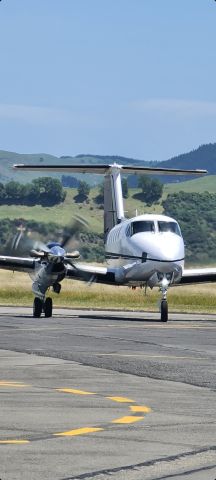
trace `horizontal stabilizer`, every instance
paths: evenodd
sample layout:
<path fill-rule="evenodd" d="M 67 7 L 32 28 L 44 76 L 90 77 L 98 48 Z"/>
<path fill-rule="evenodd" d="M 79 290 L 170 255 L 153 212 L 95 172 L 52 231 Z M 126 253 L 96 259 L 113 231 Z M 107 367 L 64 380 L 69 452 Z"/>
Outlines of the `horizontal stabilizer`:
<path fill-rule="evenodd" d="M 121 170 L 125 174 L 142 174 L 174 175 L 203 175 L 208 173 L 207 170 L 202 170 L 198 169 L 192 170 L 179 169 L 159 168 L 136 166 L 124 166 L 116 164 L 106 165 L 97 164 L 93 165 L 88 164 L 88 165 L 79 164 L 69 165 L 35 165 L 19 164 L 15 164 L 13 167 L 18 170 L 35 171 L 58 172 L 71 172 L 80 173 L 87 174 L 85 173 L 104 174 L 109 174 L 114 169 Z"/>

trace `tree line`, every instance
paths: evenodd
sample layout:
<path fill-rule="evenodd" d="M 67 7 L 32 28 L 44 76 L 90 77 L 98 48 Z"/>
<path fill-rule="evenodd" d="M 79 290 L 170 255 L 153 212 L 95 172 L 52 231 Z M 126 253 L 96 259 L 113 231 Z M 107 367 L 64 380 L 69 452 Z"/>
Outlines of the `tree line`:
<path fill-rule="evenodd" d="M 22 184 L 16 181 L 11 181 L 5 184 L 0 183 L 0 205 L 24 205 L 33 206 L 37 204 L 44 206 L 52 206 L 60 203 L 64 201 L 66 194 L 61 183 L 58 179 L 54 179 L 49 177 L 42 177 L 34 180 L 30 183 Z"/>
<path fill-rule="evenodd" d="M 205 192 L 201 194 L 197 193 L 188 193 L 181 191 L 181 192 L 168 195 L 166 199 L 162 203 L 164 210 L 164 214 L 172 217 L 179 222 L 186 248 L 186 260 L 191 263 L 195 263 L 199 265 L 207 263 L 211 263 L 216 261 L 216 195 Z"/>
<path fill-rule="evenodd" d="M 135 194 L 135 198 L 138 198 L 143 201 L 149 205 L 157 202 L 162 197 L 163 191 L 163 185 L 158 179 L 154 179 L 146 175 L 138 176 L 138 186 L 141 190 L 141 193 Z M 80 203 L 88 198 L 91 188 L 89 184 L 85 181 L 78 181 L 75 177 L 63 175 L 61 179 L 63 186 L 71 188 L 77 188 Z M 122 179 L 122 190 L 123 198 L 128 198 L 128 181 L 124 176 Z M 104 195 L 104 183 L 101 183 L 98 188 L 99 188 L 99 192 L 97 198 L 97 203 L 103 203 Z"/>

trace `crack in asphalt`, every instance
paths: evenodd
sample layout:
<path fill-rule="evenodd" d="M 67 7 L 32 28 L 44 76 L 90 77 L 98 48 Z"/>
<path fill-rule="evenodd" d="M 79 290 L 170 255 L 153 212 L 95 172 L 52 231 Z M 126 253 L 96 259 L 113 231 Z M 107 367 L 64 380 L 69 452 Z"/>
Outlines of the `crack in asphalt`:
<path fill-rule="evenodd" d="M 216 446 L 211 446 L 204 448 L 193 452 L 193 451 L 183 453 L 166 457 L 160 457 L 160 458 L 144 462 L 127 466 L 116 467 L 111 469 L 106 469 L 92 472 L 88 472 L 78 475 L 67 477 L 60 480 L 82 480 L 94 478 L 100 475 L 112 475 L 116 473 L 123 472 L 129 472 L 134 470 L 141 469 L 147 467 L 152 467 L 159 464 L 164 464 L 168 462 L 173 462 L 177 460 L 184 460 L 192 457 L 192 458 L 203 453 L 212 452 L 216 452 Z M 210 466 L 192 470 L 183 473 L 191 473 L 204 470 L 204 469 L 215 468 L 216 464 L 210 467 Z M 153 480 L 161 480 L 169 477 L 159 476 L 161 477 L 156 476 Z M 169 476 L 174 476 L 170 474 Z"/>

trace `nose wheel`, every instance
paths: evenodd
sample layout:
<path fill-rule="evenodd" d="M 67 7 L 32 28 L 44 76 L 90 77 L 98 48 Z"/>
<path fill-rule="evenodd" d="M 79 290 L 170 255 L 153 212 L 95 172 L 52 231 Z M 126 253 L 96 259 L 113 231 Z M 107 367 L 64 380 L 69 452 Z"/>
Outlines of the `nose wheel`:
<path fill-rule="evenodd" d="M 163 322 L 167 322 L 168 320 L 168 303 L 166 299 L 162 299 L 161 302 L 161 321 Z"/>
<path fill-rule="evenodd" d="M 35 297 L 33 304 L 33 317 L 38 318 L 40 318 L 41 315 L 43 311 L 46 318 L 51 317 L 52 317 L 52 298 L 48 297 L 46 298 L 44 302 L 39 298 L 37 297 Z"/>
<path fill-rule="evenodd" d="M 169 284 L 169 283 L 166 277 L 164 275 L 164 279 L 163 277 L 160 287 L 160 290 L 162 294 L 162 297 L 160 307 L 161 318 L 161 322 L 167 322 L 168 320 L 168 311 L 167 292 Z"/>

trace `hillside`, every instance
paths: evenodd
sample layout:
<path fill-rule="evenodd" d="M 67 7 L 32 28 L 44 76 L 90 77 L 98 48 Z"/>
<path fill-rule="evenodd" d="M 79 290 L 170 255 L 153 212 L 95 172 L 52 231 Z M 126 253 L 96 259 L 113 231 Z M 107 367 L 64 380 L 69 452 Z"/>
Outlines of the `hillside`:
<path fill-rule="evenodd" d="M 0 181 L 5 182 L 12 179 L 23 183 L 31 181 L 36 175 L 41 176 L 39 172 L 36 173 L 18 172 L 12 169 L 13 163 L 29 163 L 30 165 L 36 163 L 58 164 L 60 163 L 69 165 L 78 163 L 87 164 L 85 163 L 97 164 L 112 163 L 116 162 L 125 165 L 134 165 L 153 166 L 173 168 L 180 168 L 191 169 L 198 168 L 207 169 L 210 175 L 216 174 L 216 143 L 212 144 L 204 145 L 188 153 L 182 154 L 165 161 L 159 162 L 152 162 L 117 156 L 105 156 L 86 154 L 82 154 L 75 156 L 63 156 L 59 158 L 55 156 L 41 153 L 37 154 L 19 154 L 12 152 L 0 151 Z M 160 176 L 160 180 L 164 183 L 178 183 L 187 180 L 191 180 L 191 177 Z M 102 177 L 94 175 L 86 175 L 86 180 L 91 186 L 102 182 Z M 137 176 L 129 176 L 129 182 L 130 186 L 136 187 L 137 183 Z M 60 174 L 53 173 L 48 175 L 58 178 L 62 178 Z M 79 179 L 84 177 L 81 175 L 72 175 Z"/>
<path fill-rule="evenodd" d="M 129 197 L 124 201 L 125 207 L 125 213 L 127 217 L 133 217 L 137 214 L 148 213 L 165 213 L 172 216 L 179 221 L 187 245 L 186 257 L 190 264 L 210 264 L 215 263 L 216 257 L 215 251 L 216 205 L 216 176 L 212 175 L 194 180 L 176 184 L 166 184 L 161 201 L 149 207 L 141 200 L 140 189 L 129 189 Z M 63 228 L 70 226 L 72 220 L 77 214 L 87 221 L 89 225 L 89 236 L 83 239 L 81 250 L 84 260 L 103 261 L 103 207 L 98 200 L 99 188 L 95 187 L 90 190 L 88 201 L 78 204 L 77 189 L 66 188 L 66 197 L 63 203 L 51 207 L 38 205 L 33 206 L 19 205 L 0 205 L 0 247 L 4 249 L 7 242 L 15 234 L 17 226 L 21 224 L 26 226 L 34 237 L 36 231 L 43 240 L 57 239 Z"/>
<path fill-rule="evenodd" d="M 91 230 L 95 232 L 103 232 L 103 209 L 96 199 L 99 193 L 98 187 L 94 187 L 90 191 L 88 203 L 76 203 L 77 189 L 66 188 L 67 195 L 64 202 L 53 207 L 44 207 L 40 205 L 33 206 L 17 205 L 0 205 L 0 220 L 7 218 L 12 220 L 16 218 L 46 222 L 54 222 L 60 225 L 65 225 L 69 224 L 73 216 L 77 214 L 89 221 Z M 211 193 L 216 193 L 216 176 L 212 175 L 189 181 L 176 184 L 165 184 L 163 196 L 160 202 L 148 208 L 139 197 L 140 190 L 136 189 L 129 189 L 129 196 L 124 201 L 126 216 L 131 217 L 135 216 L 136 212 L 140 214 L 145 213 L 160 213 L 163 211 L 162 202 L 166 199 L 169 194 L 177 193 L 183 191 L 189 193 L 193 192 L 198 193 L 203 193 L 207 191 Z"/>
<path fill-rule="evenodd" d="M 79 155 L 74 157 L 70 156 L 63 156 L 59 158 L 55 156 L 41 153 L 42 154 L 20 154 L 0 150 L 0 182 L 6 183 L 11 180 L 15 180 L 21 183 L 27 183 L 37 177 L 44 176 L 44 173 L 36 172 L 38 173 L 23 172 L 17 171 L 13 169 L 13 164 L 20 163 L 26 163 L 30 165 L 35 164 L 44 164 L 57 165 L 61 164 L 68 165 L 80 163 L 83 164 L 101 164 L 118 162 L 119 164 L 126 165 L 136 165 L 141 163 L 141 165 L 148 166 L 153 163 L 129 158 L 114 156 L 105 156 Z M 86 175 L 86 181 L 91 185 L 97 184 L 102 182 L 102 177 L 97 175 Z M 61 174 L 55 173 L 49 173 L 49 176 L 61 179 Z M 79 179 L 83 179 L 83 175 L 79 174 L 72 175 Z"/>

